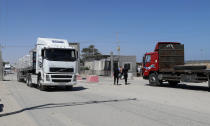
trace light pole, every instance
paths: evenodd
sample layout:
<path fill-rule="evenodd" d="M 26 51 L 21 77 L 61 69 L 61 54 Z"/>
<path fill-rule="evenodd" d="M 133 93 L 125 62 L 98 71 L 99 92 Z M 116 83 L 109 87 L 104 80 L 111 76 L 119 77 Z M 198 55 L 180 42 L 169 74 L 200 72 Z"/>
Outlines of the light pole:
<path fill-rule="evenodd" d="M 113 74 L 113 59 L 114 61 L 113 56 L 113 52 L 110 52 L 110 56 L 111 64 L 111 76 L 110 74 L 111 78 Z"/>
<path fill-rule="evenodd" d="M 117 31 L 116 34 L 117 46 L 118 58 L 118 65 L 120 65 L 120 47 L 119 34 Z"/>
<path fill-rule="evenodd" d="M 94 51 L 95 53 L 94 48 L 93 46 L 92 50 L 93 54 L 92 52 L 93 58 L 92 69 L 92 73 L 94 76 L 94 70 L 95 64 Z"/>

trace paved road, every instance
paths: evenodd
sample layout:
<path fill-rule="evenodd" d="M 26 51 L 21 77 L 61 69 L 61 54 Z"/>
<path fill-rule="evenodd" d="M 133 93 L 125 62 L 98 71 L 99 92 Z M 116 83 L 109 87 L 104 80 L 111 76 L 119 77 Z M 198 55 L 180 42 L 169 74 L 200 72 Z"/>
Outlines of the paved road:
<path fill-rule="evenodd" d="M 25 113 L 35 122 L 37 126 L 111 126 L 186 126 L 210 126 L 210 93 L 207 91 L 206 84 L 202 84 L 202 86 L 194 85 L 189 86 L 184 84 L 176 88 L 172 88 L 167 86 L 159 87 L 152 87 L 147 85 L 148 82 L 143 80 L 130 80 L 130 85 L 122 85 L 116 86 L 112 85 L 112 80 L 105 78 L 101 79 L 101 82 L 96 84 L 91 83 L 79 82 L 77 86 L 71 91 L 66 91 L 62 88 L 58 89 L 53 89 L 47 92 L 41 91 L 35 88 L 28 87 L 23 83 L 18 82 L 12 77 L 8 77 L 12 80 L 3 82 L 3 83 L 17 102 L 22 107 L 20 109 L 2 114 L 0 113 L 1 118 L 5 118 L 23 113 Z"/>

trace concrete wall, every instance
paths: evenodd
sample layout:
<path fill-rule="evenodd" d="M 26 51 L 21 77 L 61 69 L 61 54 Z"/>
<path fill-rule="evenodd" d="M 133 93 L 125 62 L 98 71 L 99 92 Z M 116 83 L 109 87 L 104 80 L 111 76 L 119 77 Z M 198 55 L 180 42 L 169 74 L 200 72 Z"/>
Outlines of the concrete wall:
<path fill-rule="evenodd" d="M 104 60 L 94 61 L 86 61 L 84 66 L 87 67 L 91 70 L 104 70 L 105 64 L 105 60 L 103 59 Z"/>
<path fill-rule="evenodd" d="M 90 61 L 86 61 L 84 64 L 84 66 L 89 68 L 92 73 L 93 74 L 100 75 L 104 75 L 109 76 L 111 72 L 110 70 L 106 70 L 104 69 L 105 67 L 105 62 L 107 61 L 111 62 L 110 57 L 109 58 L 100 60 Z M 130 64 L 130 68 L 129 73 L 132 73 L 135 77 L 136 75 L 136 56 L 115 56 L 117 55 L 113 56 L 114 61 L 117 62 L 119 67 L 122 66 L 124 67 L 125 64 Z M 80 72 L 83 73 L 91 73 L 86 71 L 87 72 Z"/>
<path fill-rule="evenodd" d="M 128 64 L 129 63 L 131 67 L 129 71 L 129 73 L 134 73 L 132 74 L 136 75 L 136 56 L 120 56 L 119 61 L 119 66 L 124 66 L 124 64 Z"/>

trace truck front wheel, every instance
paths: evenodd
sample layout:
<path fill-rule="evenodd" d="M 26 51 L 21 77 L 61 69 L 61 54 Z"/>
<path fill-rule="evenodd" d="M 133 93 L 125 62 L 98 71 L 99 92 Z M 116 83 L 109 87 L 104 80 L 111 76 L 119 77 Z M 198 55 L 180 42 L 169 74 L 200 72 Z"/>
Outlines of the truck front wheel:
<path fill-rule="evenodd" d="M 162 83 L 162 81 L 158 79 L 158 78 L 157 74 L 153 73 L 149 75 L 149 84 L 153 86 L 160 86 Z"/>
<path fill-rule="evenodd" d="M 38 88 L 42 91 L 48 90 L 46 89 L 48 88 L 44 85 L 42 85 L 41 80 L 41 76 L 38 76 L 37 81 Z"/>

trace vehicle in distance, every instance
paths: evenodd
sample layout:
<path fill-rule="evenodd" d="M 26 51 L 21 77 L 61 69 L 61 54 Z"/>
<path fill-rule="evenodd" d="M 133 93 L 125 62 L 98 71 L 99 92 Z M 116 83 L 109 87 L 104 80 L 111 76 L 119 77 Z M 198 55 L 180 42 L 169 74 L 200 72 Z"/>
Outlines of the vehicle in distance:
<path fill-rule="evenodd" d="M 11 64 L 7 63 L 5 63 L 4 66 L 4 75 L 11 74 L 12 74 L 12 68 Z"/>

